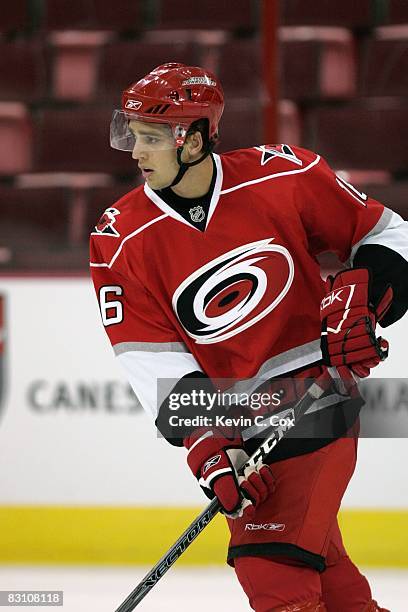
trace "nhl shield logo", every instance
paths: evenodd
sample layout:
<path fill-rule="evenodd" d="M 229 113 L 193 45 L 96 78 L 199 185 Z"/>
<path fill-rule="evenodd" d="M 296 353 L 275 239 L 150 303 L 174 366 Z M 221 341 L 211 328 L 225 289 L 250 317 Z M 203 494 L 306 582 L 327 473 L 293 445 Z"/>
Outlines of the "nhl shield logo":
<path fill-rule="evenodd" d="M 3 410 L 5 395 L 5 362 L 6 340 L 6 332 L 5 309 L 5 297 L 2 295 L 0 295 L 0 418 Z"/>
<path fill-rule="evenodd" d="M 203 221 L 205 217 L 205 212 L 202 206 L 199 205 L 188 210 L 192 221 L 197 223 Z"/>
<path fill-rule="evenodd" d="M 116 222 L 116 218 L 121 212 L 115 208 L 107 208 L 99 220 L 95 228 L 95 232 L 92 232 L 93 234 L 104 235 L 119 237 L 120 235 L 114 226 Z"/>

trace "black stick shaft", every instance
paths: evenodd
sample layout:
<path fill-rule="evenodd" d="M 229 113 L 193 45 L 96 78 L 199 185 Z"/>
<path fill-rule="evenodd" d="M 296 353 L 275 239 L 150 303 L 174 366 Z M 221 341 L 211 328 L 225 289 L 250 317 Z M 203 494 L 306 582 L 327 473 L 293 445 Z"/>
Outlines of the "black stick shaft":
<path fill-rule="evenodd" d="M 204 529 L 217 514 L 220 508 L 218 500 L 215 498 L 203 511 L 183 533 L 175 543 L 165 554 L 117 609 L 115 612 L 131 612 L 140 602 L 170 568 L 184 552 L 187 548 Z"/>
<path fill-rule="evenodd" d="M 183 533 L 175 543 L 165 554 L 116 610 L 115 612 L 132 612 L 147 594 L 185 551 L 199 534 L 203 531 L 220 510 L 219 501 L 215 498 Z M 326 372 L 316 380 L 291 410 L 295 425 L 317 399 L 321 397 L 333 380 Z M 264 461 L 267 456 L 284 436 L 288 429 L 277 425 L 271 434 L 259 447 L 240 470 L 241 472 L 248 466 L 258 465 Z"/>

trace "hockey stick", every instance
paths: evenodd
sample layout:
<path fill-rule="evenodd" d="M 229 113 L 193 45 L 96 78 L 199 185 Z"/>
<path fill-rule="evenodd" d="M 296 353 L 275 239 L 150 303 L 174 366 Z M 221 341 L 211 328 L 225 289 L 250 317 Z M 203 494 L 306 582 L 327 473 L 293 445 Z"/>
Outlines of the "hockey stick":
<path fill-rule="evenodd" d="M 220 505 L 216 497 L 191 524 L 131 593 L 114 612 L 132 612 L 140 602 L 185 551 L 194 540 L 205 528 L 220 510 Z M 323 394 L 334 380 L 326 370 L 308 389 L 294 407 L 287 411 L 293 421 L 291 425 L 283 427 L 279 425 L 275 426 L 272 432 L 241 468 L 240 473 L 248 466 L 259 466 L 284 436 L 286 431 L 296 425 L 309 409 Z"/>

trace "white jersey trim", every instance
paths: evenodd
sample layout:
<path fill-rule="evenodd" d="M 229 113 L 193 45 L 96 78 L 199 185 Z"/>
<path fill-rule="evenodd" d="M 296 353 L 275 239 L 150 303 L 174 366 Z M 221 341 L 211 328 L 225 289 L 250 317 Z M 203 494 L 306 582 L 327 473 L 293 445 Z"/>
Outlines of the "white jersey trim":
<path fill-rule="evenodd" d="M 161 210 L 174 219 L 197 231 L 201 230 L 190 223 L 182 216 L 170 206 L 154 191 L 145 182 L 144 187 L 145 195 Z M 221 191 L 223 177 L 223 173 L 221 161 L 219 155 L 213 153 L 213 156 L 216 168 L 216 179 L 207 217 L 206 226 L 207 229 L 209 223 L 218 203 Z M 194 203 L 194 197 L 190 200 Z"/>
<path fill-rule="evenodd" d="M 187 374 L 196 371 L 203 371 L 191 353 L 169 352 L 131 351 L 118 353 L 117 358 L 126 372 L 129 383 L 147 414 L 155 420 L 158 415 L 158 411 L 161 404 L 171 392 L 177 382 Z"/>
<path fill-rule="evenodd" d="M 379 245 L 387 247 L 396 252 L 408 262 L 408 222 L 404 220 L 401 216 L 389 209 L 385 208 L 381 217 L 373 229 L 369 232 L 357 243 L 353 247 L 351 252 L 350 261 L 352 263 L 359 247 L 363 245 Z"/>
<path fill-rule="evenodd" d="M 217 175 L 212 196 L 207 217 L 206 228 L 207 228 L 214 213 L 220 197 L 222 184 L 223 180 L 223 170 L 220 156 L 216 154 L 212 154 L 215 162 Z"/>
<path fill-rule="evenodd" d="M 221 190 L 221 195 L 223 195 L 245 187 L 272 179 L 295 174 L 303 173 L 308 171 L 320 161 L 321 157 L 318 155 L 314 161 L 304 168 L 272 174 L 248 181 L 234 186 L 227 189 Z"/>
<path fill-rule="evenodd" d="M 199 231 L 199 229 L 191 224 L 185 219 L 176 211 L 171 207 L 163 200 L 145 183 L 144 188 L 145 194 L 148 198 L 151 201 L 161 210 L 166 213 L 166 215 L 182 223 L 195 230 Z"/>
<path fill-rule="evenodd" d="M 114 255 L 109 263 L 104 262 L 100 263 L 90 262 L 90 267 L 106 267 L 111 268 L 119 255 L 122 249 L 125 242 L 137 235 L 143 231 L 148 227 L 152 225 L 158 221 L 162 220 L 169 215 L 165 214 L 160 216 L 153 219 L 142 226 L 125 237 L 122 241 Z"/>

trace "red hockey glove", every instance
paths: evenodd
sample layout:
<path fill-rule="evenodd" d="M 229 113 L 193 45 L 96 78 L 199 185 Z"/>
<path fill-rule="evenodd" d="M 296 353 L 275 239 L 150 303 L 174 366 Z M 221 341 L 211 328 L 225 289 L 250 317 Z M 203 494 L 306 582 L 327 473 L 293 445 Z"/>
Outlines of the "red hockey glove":
<path fill-rule="evenodd" d="M 371 368 L 376 366 L 388 356 L 388 342 L 375 334 L 376 323 L 382 318 L 390 306 L 393 296 L 392 288 L 388 286 L 376 307 L 369 302 L 370 275 L 369 270 L 364 268 L 357 268 L 339 272 L 335 277 L 328 277 L 326 282 L 327 294 L 322 300 L 320 309 L 322 325 L 321 346 L 324 363 L 329 366 L 348 365 L 352 371 L 360 377 L 368 376 Z"/>
<path fill-rule="evenodd" d="M 230 439 L 223 436 L 221 430 L 209 430 L 201 429 L 195 431 L 184 440 L 184 444 L 189 450 L 187 460 L 189 466 L 206 495 L 211 499 L 216 496 L 221 504 L 222 512 L 230 518 L 238 518 L 244 515 L 250 518 L 254 513 L 255 508 L 264 501 L 275 488 L 275 479 L 269 466 L 263 464 L 258 468 L 251 467 L 246 469 L 244 476 L 239 476 L 237 471 L 249 458 L 242 446 L 242 440 L 238 437 Z"/>

